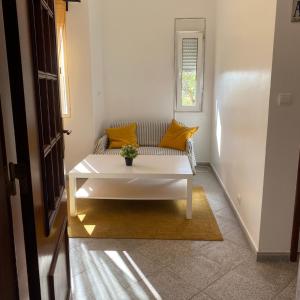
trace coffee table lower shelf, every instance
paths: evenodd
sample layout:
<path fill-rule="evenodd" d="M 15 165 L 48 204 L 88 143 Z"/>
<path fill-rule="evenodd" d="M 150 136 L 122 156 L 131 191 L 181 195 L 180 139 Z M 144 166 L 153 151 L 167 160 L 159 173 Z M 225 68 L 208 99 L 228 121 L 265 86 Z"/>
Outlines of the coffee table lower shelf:
<path fill-rule="evenodd" d="M 191 180 L 187 179 L 141 178 L 132 178 L 128 179 L 124 178 L 119 179 L 117 178 L 112 179 L 98 178 L 77 178 L 71 177 L 69 182 L 70 190 L 69 206 L 71 216 L 77 216 L 76 198 L 85 198 L 115 200 L 186 200 L 187 204 L 186 219 L 192 219 L 192 193 Z"/>

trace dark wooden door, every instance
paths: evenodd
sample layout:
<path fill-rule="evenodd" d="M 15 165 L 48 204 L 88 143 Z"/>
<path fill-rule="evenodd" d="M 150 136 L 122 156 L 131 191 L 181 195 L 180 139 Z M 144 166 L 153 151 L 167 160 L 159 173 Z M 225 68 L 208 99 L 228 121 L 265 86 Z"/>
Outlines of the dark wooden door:
<path fill-rule="evenodd" d="M 17 164 L 17 159 L 13 118 L 11 94 L 6 47 L 6 42 L 4 28 L 2 2 L 0 2 L 0 175 L 0 264 L 0 299 L 14 299 L 19 296 L 20 299 L 29 299 L 28 287 L 25 246 L 22 217 L 20 192 L 17 179 L 15 182 L 15 190 L 12 196 L 9 182 L 11 178 L 9 172 L 9 163 Z"/>
<path fill-rule="evenodd" d="M 40 151 L 43 180 L 46 228 L 49 234 L 60 204 L 65 185 L 64 186 L 63 139 L 62 116 L 61 118 L 58 70 L 58 64 L 56 40 L 55 14 L 54 7 L 54 0 L 32 0 L 30 7 L 30 15 L 32 26 L 32 34 L 33 56 L 36 94 L 36 100 L 39 135 Z"/>
<path fill-rule="evenodd" d="M 67 210 L 63 160 L 63 133 L 61 117 L 57 68 L 56 37 L 53 0 L 12 0 L 3 2 L 4 20 L 13 116 L 15 134 L 16 138 L 17 160 L 23 171 L 20 187 L 26 255 L 29 293 L 31 299 L 66 299 L 70 297 L 70 273 L 67 230 Z"/>

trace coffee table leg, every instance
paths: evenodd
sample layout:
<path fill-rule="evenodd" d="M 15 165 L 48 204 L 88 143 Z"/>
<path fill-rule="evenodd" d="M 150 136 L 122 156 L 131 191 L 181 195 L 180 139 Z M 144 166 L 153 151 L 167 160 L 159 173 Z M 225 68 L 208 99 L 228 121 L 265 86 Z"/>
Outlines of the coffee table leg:
<path fill-rule="evenodd" d="M 76 200 L 76 177 L 69 175 L 69 208 L 70 214 L 71 216 L 75 216 L 77 215 Z"/>
<path fill-rule="evenodd" d="M 192 178 L 188 178 L 190 179 L 187 179 L 187 199 L 186 214 L 186 218 L 188 219 L 192 219 Z"/>

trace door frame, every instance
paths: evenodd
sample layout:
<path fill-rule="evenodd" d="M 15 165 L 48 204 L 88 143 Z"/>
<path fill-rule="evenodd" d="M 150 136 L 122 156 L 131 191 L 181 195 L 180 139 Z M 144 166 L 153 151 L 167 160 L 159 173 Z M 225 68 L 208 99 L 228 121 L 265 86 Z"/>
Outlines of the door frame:
<path fill-rule="evenodd" d="M 20 171 L 19 182 L 25 247 L 29 295 L 30 299 L 48 299 L 61 298 L 65 292 L 67 298 L 71 297 L 71 287 L 67 227 L 67 213 L 66 192 L 63 193 L 63 200 L 61 204 L 51 232 L 47 236 L 44 224 L 44 206 L 41 163 L 39 152 L 39 143 L 36 100 L 38 93 L 34 85 L 35 73 L 34 47 L 32 43 L 32 32 L 31 23 L 32 13 L 29 2 L 35 3 L 35 0 L 2 0 L 4 30 L 9 78 L 9 84 L 11 92 L 11 102 L 13 125 L 15 134 L 16 162 Z M 65 289 L 61 288 L 59 284 L 61 279 L 66 281 Z M 45 1 L 41 1 L 43 5 L 47 5 Z M 63 267 L 65 272 L 59 271 Z"/>
<path fill-rule="evenodd" d="M 28 283 L 30 299 L 40 299 L 41 297 L 37 247 L 33 200 L 32 186 L 31 181 L 30 156 L 28 144 L 28 138 L 26 114 L 25 101 L 25 94 L 23 80 L 22 62 L 21 58 L 20 41 L 18 20 L 17 5 L 16 0 L 2 0 L 3 16 L 6 44 L 10 86 L 14 126 L 17 157 L 18 164 L 23 167 L 24 173 L 22 177 L 19 181 L 21 202 L 23 221 L 24 234 L 27 269 Z"/>
<path fill-rule="evenodd" d="M 0 208 L 1 206 L 0 215 L 0 242 L 2 246 L 0 248 L 0 259 L 1 263 L 0 274 L 0 299 L 19 299 L 19 291 L 17 271 L 15 247 L 13 229 L 12 215 L 10 201 L 9 181 L 8 174 L 8 169 L 6 151 L 6 147 L 4 133 L 1 100 L 0 103 L 0 192 L 2 196 L 0 198 Z"/>

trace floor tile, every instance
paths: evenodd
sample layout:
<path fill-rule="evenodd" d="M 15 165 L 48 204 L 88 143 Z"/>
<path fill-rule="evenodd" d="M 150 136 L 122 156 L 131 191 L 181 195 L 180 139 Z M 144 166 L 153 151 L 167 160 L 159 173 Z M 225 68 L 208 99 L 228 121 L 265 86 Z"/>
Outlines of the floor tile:
<path fill-rule="evenodd" d="M 300 277 L 299 266 L 298 269 L 298 273 L 295 284 L 296 286 L 296 298 L 297 300 L 300 299 Z"/>
<path fill-rule="evenodd" d="M 232 220 L 224 218 L 220 216 L 216 215 L 217 222 L 222 233 L 224 238 L 225 238 L 225 234 L 237 228 L 240 228 L 237 220 Z"/>
<path fill-rule="evenodd" d="M 182 241 L 157 240 L 149 240 L 147 243 L 136 249 L 139 252 L 146 257 L 152 260 L 154 264 L 159 264 L 163 266 L 166 266 L 176 261 L 176 257 L 180 257 L 185 255 L 187 250 L 183 245 Z"/>
<path fill-rule="evenodd" d="M 283 262 L 265 262 L 245 261 L 237 267 L 234 271 L 238 274 L 247 278 L 253 281 L 259 281 L 264 284 L 273 286 L 274 290 L 278 292 L 288 285 L 296 276 L 297 272 L 297 264 L 293 263 Z"/>
<path fill-rule="evenodd" d="M 80 245 L 85 243 L 89 241 L 91 239 L 83 238 L 69 238 L 69 247 L 70 249 L 80 247 Z"/>
<path fill-rule="evenodd" d="M 249 249 L 250 249 L 250 245 L 244 233 L 241 229 L 236 227 L 236 228 L 224 233 L 223 236 L 226 240 L 228 240 L 244 248 Z"/>
<path fill-rule="evenodd" d="M 234 213 L 230 207 L 226 207 L 222 209 L 217 211 L 216 214 L 218 216 L 220 216 L 227 219 L 234 221 L 236 220 L 235 214 Z"/>
<path fill-rule="evenodd" d="M 121 248 L 123 248 L 123 250 L 133 250 L 143 245 L 149 241 L 150 240 L 142 239 L 118 239 L 118 241 L 120 245 Z"/>
<path fill-rule="evenodd" d="M 213 193 L 217 194 L 218 197 L 223 197 L 225 196 L 223 191 L 216 179 L 212 176 L 214 175 L 204 174 L 199 174 L 201 175 L 196 175 L 193 180 L 194 185 L 201 185 L 204 189 L 207 195 L 211 194 L 209 193 Z"/>
<path fill-rule="evenodd" d="M 148 276 L 161 270 L 164 266 L 160 264 L 154 263 L 153 261 L 136 250 L 131 250 L 133 251 L 125 251 L 122 256 L 123 256 L 124 261 L 126 261 L 132 271 L 136 274 L 136 278 L 138 278 L 138 280 L 141 280 L 141 276 Z"/>
<path fill-rule="evenodd" d="M 228 207 L 228 203 L 226 203 L 226 200 L 222 197 L 218 197 L 217 194 L 214 194 L 212 195 L 208 193 L 206 193 L 207 197 L 210 197 L 210 199 L 213 199 L 209 201 L 210 206 L 213 211 L 214 212 L 218 212 L 220 210 Z"/>
<path fill-rule="evenodd" d="M 231 271 L 224 276 L 206 289 L 204 292 L 216 300 L 270 300 L 275 294 L 274 286 L 263 283 L 258 280 L 254 280 L 244 277 L 240 275 L 234 271 Z"/>
<path fill-rule="evenodd" d="M 112 251 L 123 251 L 132 250 L 146 243 L 148 240 L 139 239 L 133 240 L 135 239 L 101 239 L 93 238 L 91 239 L 80 239 L 82 244 L 78 243 L 77 242 L 77 246 L 83 245 L 88 246 L 89 249 L 91 249 L 107 251 L 111 250 Z"/>
<path fill-rule="evenodd" d="M 131 286 L 127 289 L 127 294 L 130 298 L 130 300 L 162 300 L 162 298 L 150 283 L 144 284 L 144 282 L 138 282 L 138 283 Z"/>
<path fill-rule="evenodd" d="M 220 273 L 221 267 L 217 263 L 210 260 L 202 256 L 198 257 L 184 257 L 178 260 L 174 263 L 169 266 L 168 265 L 168 269 L 179 276 L 184 281 L 192 285 L 197 289 L 202 290 L 206 288 L 210 284 L 217 279 L 223 275 Z"/>
<path fill-rule="evenodd" d="M 176 257 L 180 257 L 184 255 L 184 257 L 195 256 L 199 256 L 200 254 L 200 249 L 212 242 L 208 241 L 197 241 L 191 240 L 193 241 L 179 240 L 181 241 L 176 241 L 176 244 L 182 249 L 177 253 Z"/>
<path fill-rule="evenodd" d="M 199 291 L 191 285 L 183 281 L 180 277 L 173 273 L 169 271 L 164 269 L 163 271 L 159 272 L 155 275 L 149 276 L 149 281 L 161 298 L 165 300 L 185 300 L 189 299 Z"/>
<path fill-rule="evenodd" d="M 70 258 L 71 272 L 71 276 L 74 276 L 83 272 L 86 270 L 86 265 L 84 261 L 79 248 L 77 247 L 70 247 L 69 252 Z"/>
<path fill-rule="evenodd" d="M 111 250 L 98 250 L 94 248 L 90 249 L 88 244 L 84 245 L 81 245 L 80 252 L 78 252 L 78 257 L 80 257 L 80 260 L 84 266 L 86 272 L 92 273 L 97 275 L 97 277 L 104 278 L 104 277 L 109 278 L 109 280 L 113 282 L 117 282 L 124 287 L 128 287 L 128 281 L 136 281 L 138 280 L 132 272 L 128 263 L 126 259 L 122 256 L 123 252 L 119 251 Z"/>
<path fill-rule="evenodd" d="M 84 272 L 77 275 L 72 278 L 73 286 L 73 293 L 72 295 L 74 300 L 86 300 L 84 299 L 93 300 L 124 300 L 129 300 L 131 299 L 126 289 L 115 280 L 113 281 L 111 277 L 103 276 L 93 270 L 93 272 Z"/>
<path fill-rule="evenodd" d="M 292 282 L 284 289 L 277 295 L 275 296 L 274 300 L 295 300 L 296 298 L 296 282 L 295 280 Z"/>
<path fill-rule="evenodd" d="M 200 254 L 215 262 L 219 264 L 224 272 L 228 271 L 232 269 L 244 261 L 248 259 L 253 259 L 253 254 L 251 251 L 236 245 L 234 243 L 228 241 L 218 242 L 211 243 L 201 248 L 200 250 Z"/>
<path fill-rule="evenodd" d="M 191 300 L 213 300 L 212 298 L 205 294 L 201 292 L 200 293 L 191 298 Z"/>

